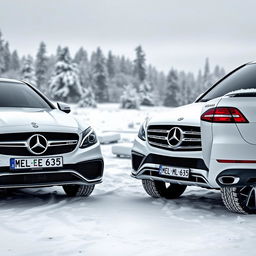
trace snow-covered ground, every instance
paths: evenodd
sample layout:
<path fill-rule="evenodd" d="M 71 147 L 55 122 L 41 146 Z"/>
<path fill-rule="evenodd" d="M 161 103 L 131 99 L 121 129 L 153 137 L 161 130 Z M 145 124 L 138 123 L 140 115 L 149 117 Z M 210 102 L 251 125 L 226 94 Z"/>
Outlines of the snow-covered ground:
<path fill-rule="evenodd" d="M 31 189 L 18 190 L 9 195 L 0 198 L 0 241 L 1 255 L 22 255 L 26 256 L 45 255 L 97 255 L 116 256 L 145 255 L 150 256 L 183 255 L 212 255 L 254 255 L 254 243 L 256 239 L 256 216 L 243 216 L 230 213 L 223 207 L 219 192 L 192 187 L 188 189 L 180 199 L 170 201 L 161 199 L 155 200 L 146 195 L 139 181 L 131 178 L 130 173 L 131 166 L 130 159 L 117 158 L 111 154 L 111 145 L 103 145 L 102 149 L 105 159 L 105 167 L 104 182 L 97 186 L 91 197 L 87 198 L 66 198 L 61 188 Z M 131 141 L 139 124 L 148 113 L 157 113 L 169 110 L 165 108 L 145 108 L 139 111 L 133 110 L 119 110 L 117 105 L 102 105 L 97 109 L 74 109 L 73 113 L 90 122 L 97 132 L 108 131 L 122 131 L 122 142 Z"/>

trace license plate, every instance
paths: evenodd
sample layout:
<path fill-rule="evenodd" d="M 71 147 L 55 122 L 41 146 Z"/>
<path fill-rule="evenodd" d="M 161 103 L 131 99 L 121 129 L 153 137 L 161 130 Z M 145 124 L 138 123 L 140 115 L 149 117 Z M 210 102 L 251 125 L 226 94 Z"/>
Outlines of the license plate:
<path fill-rule="evenodd" d="M 11 158 L 10 161 L 10 168 L 11 170 L 24 169 L 30 169 L 45 168 L 62 167 L 63 165 L 63 158 L 61 157 L 54 157 L 50 158 Z"/>
<path fill-rule="evenodd" d="M 159 169 L 159 174 L 168 176 L 177 177 L 185 178 L 189 178 L 190 170 L 185 168 L 179 168 L 175 167 L 163 166 L 161 165 Z"/>

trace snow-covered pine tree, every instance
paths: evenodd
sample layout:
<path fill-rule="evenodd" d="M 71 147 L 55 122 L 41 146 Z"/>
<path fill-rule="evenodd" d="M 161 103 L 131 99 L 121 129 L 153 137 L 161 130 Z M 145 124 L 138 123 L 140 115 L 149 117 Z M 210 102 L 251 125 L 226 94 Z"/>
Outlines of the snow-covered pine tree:
<path fill-rule="evenodd" d="M 94 73 L 94 86 L 96 94 L 96 98 L 97 102 L 107 102 L 109 101 L 109 97 L 107 79 L 107 74 L 105 60 L 104 56 L 100 48 L 98 47 L 95 54 L 94 59 L 95 57 L 95 63 L 93 67 Z"/>
<path fill-rule="evenodd" d="M 197 86 L 197 92 L 196 92 L 198 95 L 202 93 L 204 91 L 203 88 L 203 78 L 202 71 L 203 70 L 199 69 L 196 80 Z"/>
<path fill-rule="evenodd" d="M 210 70 L 209 58 L 206 58 L 205 63 L 203 77 L 203 91 L 207 90 L 212 84 L 212 78 Z"/>
<path fill-rule="evenodd" d="M 127 62 L 125 56 L 121 56 L 120 63 L 120 72 L 124 74 L 127 74 L 128 72 Z"/>
<path fill-rule="evenodd" d="M 35 69 L 36 80 L 37 86 L 42 92 L 46 92 L 48 88 L 46 88 L 48 81 L 47 81 L 48 63 L 48 58 L 46 55 L 46 44 L 43 42 L 41 42 L 36 56 Z"/>
<path fill-rule="evenodd" d="M 139 109 L 140 101 L 140 99 L 137 92 L 136 88 L 131 84 L 125 86 L 123 93 L 121 97 L 121 108 L 126 109 Z"/>
<path fill-rule="evenodd" d="M 167 88 L 166 88 L 164 104 L 165 106 L 169 106 L 174 107 L 179 105 L 178 99 L 178 95 L 180 91 L 179 85 L 178 82 L 178 78 L 177 71 L 176 71 L 173 69 L 171 69 L 167 77 Z"/>
<path fill-rule="evenodd" d="M 91 68 L 89 64 L 87 51 L 81 47 L 77 52 L 75 55 L 74 60 L 78 66 L 80 82 L 82 87 L 82 95 L 81 99 L 78 104 L 79 107 L 93 107 L 93 108 L 97 107 L 97 105 L 95 99 L 95 95 L 92 89 L 93 83 L 93 76 Z"/>
<path fill-rule="evenodd" d="M 136 57 L 134 61 L 134 74 L 138 79 L 140 83 L 144 81 L 146 78 L 146 68 L 145 61 L 146 63 L 145 54 L 141 46 L 139 46 L 135 49 L 136 53 Z"/>
<path fill-rule="evenodd" d="M 74 58 L 74 62 L 78 64 L 78 65 L 83 64 L 87 64 L 88 62 L 88 55 L 86 50 L 82 47 L 80 47 L 78 51 L 75 54 Z"/>
<path fill-rule="evenodd" d="M 213 83 L 215 83 L 219 80 L 225 76 L 225 70 L 218 65 L 216 65 L 214 69 L 213 73 L 212 77 L 213 75 Z"/>
<path fill-rule="evenodd" d="M 5 42 L 4 47 L 4 61 L 5 65 L 4 72 L 8 72 L 10 70 L 11 62 L 11 55 L 9 47 L 9 43 L 7 42 Z"/>
<path fill-rule="evenodd" d="M 5 57 L 4 51 L 5 53 L 4 49 L 5 51 L 4 46 L 4 39 L 3 41 L 1 30 L 0 32 L 0 76 L 5 70 L 5 62 L 4 55 Z"/>
<path fill-rule="evenodd" d="M 112 79 L 115 75 L 115 66 L 114 59 L 113 55 L 111 51 L 109 51 L 107 61 L 107 69 L 109 78 Z"/>
<path fill-rule="evenodd" d="M 165 97 L 165 93 L 167 85 L 167 81 L 166 76 L 164 72 L 158 72 L 157 75 L 157 81 L 155 87 L 155 88 L 158 92 L 159 98 L 159 104 L 163 104 Z"/>
<path fill-rule="evenodd" d="M 59 45 L 58 44 L 56 51 L 56 55 L 57 61 L 59 59 L 61 54 L 62 54 L 62 47 Z"/>
<path fill-rule="evenodd" d="M 156 85 L 157 81 L 157 73 L 156 68 L 151 65 L 150 64 L 147 68 L 147 80 L 152 84 Z"/>
<path fill-rule="evenodd" d="M 125 60 L 126 66 L 126 74 L 130 76 L 133 76 L 134 74 L 134 62 L 127 58 L 126 57 L 126 62 Z"/>
<path fill-rule="evenodd" d="M 78 106 L 81 107 L 89 107 L 96 108 L 97 106 L 96 100 L 95 99 L 95 95 L 92 90 L 91 87 L 87 87 L 89 88 L 83 88 L 83 94 L 80 101 L 79 100 Z"/>
<path fill-rule="evenodd" d="M 147 82 L 145 81 L 139 85 L 139 93 L 140 101 L 140 105 L 149 106 L 153 106 L 155 105 L 154 102 L 152 86 Z"/>
<path fill-rule="evenodd" d="M 50 84 L 50 91 L 51 97 L 55 100 L 59 100 L 67 102 L 78 102 L 83 96 L 83 91 L 80 83 L 79 76 L 79 72 L 76 64 L 72 63 L 68 47 L 64 47 L 64 48 L 58 51 L 58 55 L 57 62 L 55 66 L 55 73 L 52 78 Z"/>
<path fill-rule="evenodd" d="M 36 85 L 36 79 L 35 75 L 33 59 L 32 56 L 29 55 L 25 57 L 24 56 L 21 71 L 21 76 L 22 80 L 26 81 L 27 82 L 33 84 L 31 85 Z"/>
<path fill-rule="evenodd" d="M 80 82 L 82 87 L 88 87 L 89 81 L 89 69 L 90 69 L 88 60 L 88 56 L 86 50 L 82 49 L 84 48 L 82 46 L 76 53 L 74 58 L 74 62 L 77 64 L 79 71 Z"/>
<path fill-rule="evenodd" d="M 186 79 L 188 87 L 187 91 L 188 97 L 187 103 L 186 104 L 192 103 L 198 96 L 197 90 L 197 86 L 194 74 L 192 73 L 188 73 L 186 77 Z"/>
<path fill-rule="evenodd" d="M 18 71 L 20 68 L 20 60 L 18 54 L 16 50 L 14 50 L 11 55 L 11 61 L 10 66 L 11 70 Z"/>
<path fill-rule="evenodd" d="M 178 105 L 183 105 L 187 104 L 188 98 L 189 97 L 188 93 L 189 89 L 188 86 L 186 74 L 184 71 L 182 71 L 178 73 L 178 77 L 179 91 L 176 96 L 177 101 Z"/>

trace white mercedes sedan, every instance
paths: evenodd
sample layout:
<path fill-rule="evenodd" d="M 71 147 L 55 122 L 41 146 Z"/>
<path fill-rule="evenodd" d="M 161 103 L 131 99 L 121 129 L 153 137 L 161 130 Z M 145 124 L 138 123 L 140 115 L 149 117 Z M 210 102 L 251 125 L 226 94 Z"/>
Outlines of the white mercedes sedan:
<path fill-rule="evenodd" d="M 57 103 L 57 108 L 41 93 L 31 85 L 24 82 L 7 79 L 0 79 L 0 188 L 20 188 L 29 187 L 62 186 L 65 192 L 69 196 L 89 196 L 93 191 L 95 184 L 102 182 L 104 164 L 99 142 L 93 129 L 87 124 L 80 122 L 70 115 L 70 107 L 63 103 Z"/>

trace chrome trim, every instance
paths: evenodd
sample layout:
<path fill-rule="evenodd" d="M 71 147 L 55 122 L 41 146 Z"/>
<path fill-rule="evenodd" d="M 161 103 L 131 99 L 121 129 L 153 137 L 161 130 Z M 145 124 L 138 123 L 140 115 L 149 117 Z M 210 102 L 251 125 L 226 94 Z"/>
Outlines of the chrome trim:
<path fill-rule="evenodd" d="M 182 141 L 195 142 L 201 142 L 201 139 L 199 138 L 183 138 Z"/>
<path fill-rule="evenodd" d="M 72 145 L 76 145 L 78 141 L 79 140 L 61 140 L 57 141 L 53 140 L 54 141 L 48 141 L 49 147 L 52 146 L 52 147 L 55 146 L 61 146 Z"/>
<path fill-rule="evenodd" d="M 145 171 L 158 172 L 158 170 L 160 166 L 160 164 L 147 163 L 143 165 L 142 165 L 138 171 L 136 173 L 133 169 L 131 176 L 137 179 L 145 179 L 158 180 L 163 181 L 169 183 L 181 184 L 188 185 L 194 185 L 204 187 L 211 187 L 206 177 L 204 176 L 208 173 L 207 172 L 206 170 L 199 169 L 189 168 L 193 177 L 197 177 L 202 179 L 206 182 L 205 183 L 197 181 L 182 180 L 178 180 L 174 178 L 176 177 L 170 177 L 170 179 L 161 177 L 159 177 L 148 175 L 143 174 Z"/>
<path fill-rule="evenodd" d="M 156 172 L 159 170 L 155 170 L 160 168 L 160 164 L 148 163 L 144 164 L 143 164 L 137 172 L 132 172 L 135 174 L 139 176 L 140 174 L 146 170 L 154 171 Z M 191 170 L 191 174 L 193 175 L 197 175 L 201 176 L 200 175 L 204 176 L 205 172 L 206 173 L 208 172 L 205 170 L 200 169 L 190 168 L 183 166 L 185 167 L 177 167 L 180 168 L 186 168 Z M 176 167 L 178 166 L 174 166 L 172 167 Z"/>
<path fill-rule="evenodd" d="M 8 188 L 15 188 L 13 189 L 18 188 L 16 189 L 20 188 L 22 189 L 23 188 L 32 188 L 49 187 L 55 186 L 72 185 L 83 185 L 88 183 L 82 182 L 64 182 L 62 183 L 53 183 L 37 184 L 31 184 L 27 185 L 23 184 L 19 185 L 15 184 L 16 185 L 1 185 L 0 183 L 0 187 L 1 189 Z M 95 184 L 99 184 L 97 183 L 90 183 L 91 185 Z"/>
<path fill-rule="evenodd" d="M 195 130 L 183 130 L 183 126 L 173 126 L 172 128 L 168 129 L 161 129 L 161 125 L 159 125 L 159 129 L 150 129 L 150 127 L 147 131 L 147 141 L 149 145 L 175 151 L 175 150 L 179 151 L 180 150 L 201 150 L 202 146 L 197 144 L 201 144 L 201 131 L 197 131 L 194 129 L 199 127 L 195 126 L 190 126 Z M 170 132 L 174 129 L 179 129 L 181 135 L 179 139 L 179 143 L 175 145 L 170 145 L 170 140 L 169 136 Z"/>
<path fill-rule="evenodd" d="M 147 142 L 151 145 L 154 145 L 160 147 L 162 147 L 175 150 L 178 149 L 201 149 L 201 147 L 199 146 L 184 146 L 172 147 L 168 145 L 154 142 L 149 141 Z"/>
<path fill-rule="evenodd" d="M 200 136 L 201 134 L 201 132 L 193 131 L 183 131 L 183 134 L 192 135 L 196 135 Z"/>
<path fill-rule="evenodd" d="M 40 134 L 35 134 L 31 136 L 27 141 L 27 147 L 28 151 L 31 151 L 29 152 L 35 155 L 41 155 L 47 151 L 48 147 L 48 140 L 45 138 L 46 137 Z M 33 149 L 35 148 L 39 148 L 44 149 L 40 152 L 35 152 Z M 36 144 L 35 142 L 32 146 L 31 143 L 31 142 L 33 138 L 36 138 Z M 42 141 L 43 139 L 45 143 L 45 145 L 41 143 Z M 41 142 L 40 140 L 41 137 Z"/>
<path fill-rule="evenodd" d="M 150 138 L 163 140 L 167 140 L 168 137 L 162 136 L 153 135 L 149 135 L 146 137 Z"/>
<path fill-rule="evenodd" d="M 62 170 L 60 171 L 51 171 L 45 172 L 47 171 L 32 172 L 28 172 L 10 173 L 2 173 L 1 172 L 0 177 L 5 176 L 9 176 L 28 175 L 45 174 L 49 174 L 56 173 L 54 174 L 63 173 L 71 173 L 73 174 L 83 181 L 83 183 L 90 184 L 95 184 L 100 183 L 102 182 L 102 178 L 89 180 L 84 177 L 79 173 L 73 170 Z M 46 182 L 47 185 L 44 185 L 42 182 L 42 186 L 46 186 L 51 185 L 51 186 L 65 184 L 63 183 L 70 183 L 68 181 L 67 182 L 63 182 L 49 183 Z M 17 185 L 19 184 L 13 184 L 16 185 L 18 187 L 29 187 L 38 186 L 35 184 L 36 185 L 30 184 L 23 184 Z M 5 187 L 9 186 L 10 187 L 14 187 L 16 186 L 0 184 L 0 188 L 5 186 Z M 71 183 L 76 184 L 77 184 L 76 182 L 72 181 Z M 40 182 L 39 185 L 41 186 Z"/>
<path fill-rule="evenodd" d="M 8 141 L 4 142 L 0 142 L 0 147 L 27 147 L 27 142 L 25 141 Z"/>
<path fill-rule="evenodd" d="M 131 176 L 134 178 L 139 179 L 145 179 L 154 180 L 163 181 L 167 183 L 177 184 L 184 185 L 198 186 L 202 187 L 209 188 L 210 186 L 208 182 L 207 183 L 197 182 L 182 180 L 168 179 L 160 177 L 158 177 L 147 175 L 140 175 L 139 177 L 132 174 Z"/>
<path fill-rule="evenodd" d="M 48 141 L 48 147 L 58 146 L 75 145 L 78 143 L 78 140 L 55 140 L 52 140 Z M 0 147 L 27 147 L 28 145 L 27 141 L 8 141 L 4 142 L 0 142 Z M 59 144 L 56 144 L 57 143 Z"/>
<path fill-rule="evenodd" d="M 194 177 L 203 179 L 207 184 L 208 182 L 204 176 L 203 178 L 203 176 L 192 173 L 193 178 Z M 201 182 L 195 181 L 199 183 Z"/>
<path fill-rule="evenodd" d="M 167 133 L 171 130 L 158 129 L 160 130 L 156 129 L 149 129 L 146 131 L 151 132 L 156 132 L 163 133 Z"/>
<path fill-rule="evenodd" d="M 163 133 L 167 133 L 171 130 L 158 129 L 160 130 L 156 129 L 149 129 L 146 131 L 151 132 L 156 132 Z M 199 135 L 197 136 L 201 135 L 201 132 L 191 131 L 185 131 L 181 130 L 184 132 L 182 132 L 183 134 L 192 135 Z"/>
<path fill-rule="evenodd" d="M 232 176 L 226 175 L 224 176 L 222 176 L 218 178 L 218 181 L 223 185 L 233 185 L 238 183 L 240 179 L 239 177 Z M 223 182 L 223 178 L 232 178 L 233 180 L 233 182 L 229 183 Z"/>

